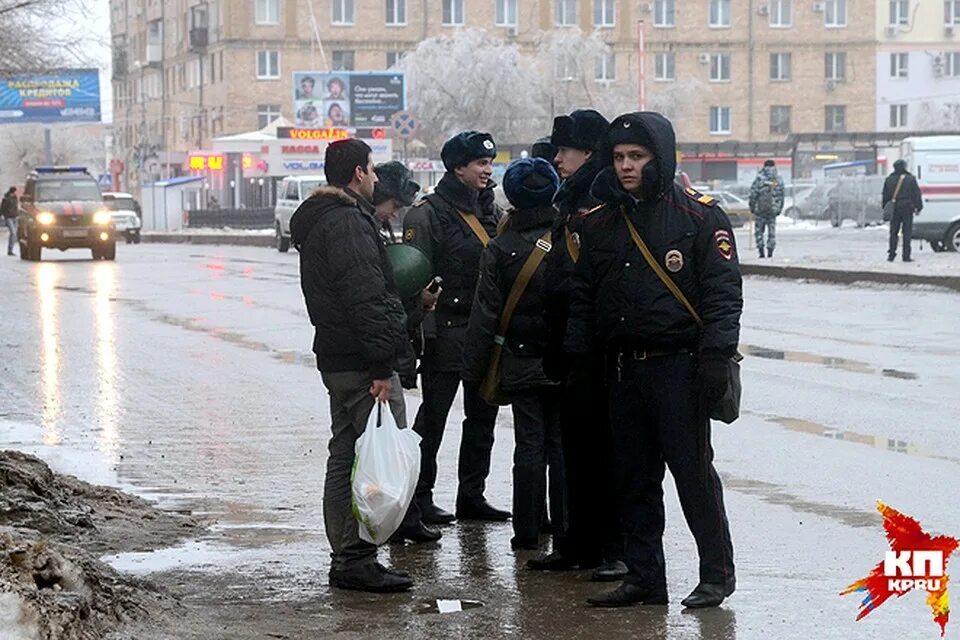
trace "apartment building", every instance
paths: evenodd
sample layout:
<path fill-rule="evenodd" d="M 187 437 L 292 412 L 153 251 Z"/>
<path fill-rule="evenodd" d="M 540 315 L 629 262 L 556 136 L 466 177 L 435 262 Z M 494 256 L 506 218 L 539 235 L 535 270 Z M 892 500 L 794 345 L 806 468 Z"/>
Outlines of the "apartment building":
<path fill-rule="evenodd" d="M 874 127 L 879 131 L 960 130 L 960 0 L 946 0 L 939 2 L 928 0 L 877 0 L 876 35 L 878 46 L 876 52 L 876 73 L 877 95 Z"/>

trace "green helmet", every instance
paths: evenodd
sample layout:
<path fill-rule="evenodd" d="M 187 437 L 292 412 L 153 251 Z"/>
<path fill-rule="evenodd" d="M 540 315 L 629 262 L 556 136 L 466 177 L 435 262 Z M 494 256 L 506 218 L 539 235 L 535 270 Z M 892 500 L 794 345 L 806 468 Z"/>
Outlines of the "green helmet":
<path fill-rule="evenodd" d="M 395 283 L 401 298 L 407 298 L 421 291 L 429 283 L 433 276 L 432 265 L 424 253 L 412 245 L 406 244 L 391 244 L 386 247 L 387 258 L 392 268 Z"/>

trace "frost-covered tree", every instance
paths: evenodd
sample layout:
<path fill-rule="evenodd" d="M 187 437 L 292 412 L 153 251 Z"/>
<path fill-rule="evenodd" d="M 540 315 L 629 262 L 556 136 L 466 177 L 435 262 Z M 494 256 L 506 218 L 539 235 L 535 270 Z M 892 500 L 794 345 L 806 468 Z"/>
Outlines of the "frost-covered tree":
<path fill-rule="evenodd" d="M 91 174 L 96 175 L 105 172 L 106 156 L 104 145 L 104 126 L 97 124 L 78 124 L 63 124 L 52 128 L 51 143 L 52 159 L 54 164 L 87 166 Z M 0 184 L 5 188 L 10 185 L 22 185 L 25 176 L 34 167 L 45 163 L 44 135 L 42 125 L 8 125 L 1 132 L 5 135 L 0 136 L 0 155 L 4 160 L 0 169 Z"/>
<path fill-rule="evenodd" d="M 78 30 L 77 25 L 88 22 L 91 16 L 90 5 L 97 0 L 0 0 L 0 75 L 6 75 L 68 66 L 91 65 L 90 45 L 104 45 L 88 30 Z"/>

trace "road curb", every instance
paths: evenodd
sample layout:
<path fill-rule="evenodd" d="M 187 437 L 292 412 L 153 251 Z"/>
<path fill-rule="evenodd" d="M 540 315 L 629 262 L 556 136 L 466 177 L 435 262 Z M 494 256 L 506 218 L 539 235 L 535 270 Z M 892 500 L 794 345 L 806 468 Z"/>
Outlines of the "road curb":
<path fill-rule="evenodd" d="M 886 284 L 938 286 L 960 292 L 960 276 L 944 276 L 865 271 L 852 271 L 790 266 L 747 264 L 740 264 L 743 275 L 754 275 L 794 280 L 803 279 L 820 281 L 839 284 L 851 284 L 859 282 L 870 282 Z"/>
<path fill-rule="evenodd" d="M 225 245 L 270 247 L 274 246 L 275 238 L 271 235 L 255 235 L 245 234 L 241 235 L 221 234 L 159 233 L 153 232 L 145 232 L 140 235 L 143 243 L 203 244 L 208 245 Z"/>

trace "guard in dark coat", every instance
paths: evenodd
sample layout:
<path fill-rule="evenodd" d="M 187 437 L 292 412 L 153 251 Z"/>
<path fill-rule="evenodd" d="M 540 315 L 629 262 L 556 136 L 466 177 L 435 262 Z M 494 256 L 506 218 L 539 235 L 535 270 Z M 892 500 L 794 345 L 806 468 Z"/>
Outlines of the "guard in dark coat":
<path fill-rule="evenodd" d="M 623 544 L 617 496 L 608 489 L 615 484 L 612 461 L 612 442 L 608 417 L 607 391 L 603 382 L 603 357 L 599 353 L 587 358 L 571 358 L 563 352 L 563 341 L 569 313 L 571 278 L 580 254 L 580 231 L 587 212 L 598 204 L 589 189 L 604 164 L 600 151 L 609 122 L 594 110 L 580 110 L 555 119 L 551 141 L 558 150 L 554 160 L 563 180 L 555 200 L 559 213 L 554 226 L 552 240 L 555 249 L 548 256 L 546 305 L 549 341 L 545 362 L 548 375 L 564 383 L 562 422 L 569 527 L 552 554 L 527 562 L 530 569 L 557 570 L 594 567 L 593 580 L 616 580 L 624 577 L 628 571 L 623 561 Z"/>
<path fill-rule="evenodd" d="M 420 369 L 422 377 L 423 399 L 413 427 L 422 437 L 421 471 L 413 507 L 421 509 L 423 523 L 444 524 L 453 521 L 453 515 L 439 508 L 432 499 L 437 473 L 436 458 L 442 439 L 448 414 L 460 384 L 464 337 L 477 284 L 481 252 L 495 234 L 501 213 L 494 201 L 491 160 L 496 156 L 496 146 L 490 134 L 469 131 L 458 134 L 444 144 L 440 155 L 447 170 L 434 191 L 409 211 L 404 220 L 404 240 L 424 252 L 443 281 L 443 289 L 434 312 L 427 314 L 423 326 L 424 343 Z M 457 518 L 465 519 L 507 520 L 511 512 L 493 508 L 484 497 L 485 481 L 489 471 L 497 409 L 483 401 L 475 384 L 464 384 L 464 419 L 458 466 Z"/>
<path fill-rule="evenodd" d="M 498 336 L 500 320 L 511 292 L 535 248 L 548 253 L 552 250 L 549 239 L 555 213 L 551 202 L 559 186 L 559 178 L 547 159 L 519 159 L 509 166 L 504 176 L 504 191 L 513 208 L 500 234 L 484 249 L 481 259 L 479 281 L 465 340 L 463 378 L 466 384 L 479 384 L 486 374 L 494 341 L 502 342 L 501 386 L 512 404 L 515 441 L 513 475 L 513 538 L 510 543 L 514 549 L 538 549 L 543 522 L 543 506 L 547 496 L 547 472 L 549 468 L 550 520 L 556 546 L 558 536 L 562 535 L 566 518 L 560 428 L 560 386 L 546 377 L 542 368 L 542 357 L 546 344 L 546 326 L 543 312 L 546 265 L 540 252 L 540 263 L 527 281 L 503 336 Z"/>
<path fill-rule="evenodd" d="M 606 140 L 612 165 L 599 173 L 592 189 L 603 205 L 587 216 L 581 231 L 582 249 L 573 280 L 572 302 L 565 345 L 569 353 L 588 355 L 599 347 L 606 356 L 615 462 L 625 538 L 625 560 L 629 573 L 621 587 L 588 600 L 596 606 L 667 603 L 663 546 L 664 514 L 662 485 L 666 463 L 674 477 L 683 512 L 696 541 L 700 557 L 700 583 L 682 603 L 687 607 L 715 607 L 735 590 L 733 551 L 720 480 L 713 466 L 709 415 L 727 388 L 728 359 L 736 353 L 742 307 L 741 278 L 730 221 L 713 199 L 675 184 L 676 153 L 675 134 L 670 122 L 658 113 L 642 112 L 622 115 L 611 124 Z M 703 321 L 702 331 L 688 309 L 675 297 L 643 256 L 633 230 L 649 248 L 654 262 L 679 288 Z"/>
<path fill-rule="evenodd" d="M 902 252 L 903 262 L 911 262 L 912 225 L 914 216 L 919 214 L 923 207 L 922 193 L 915 177 L 907 171 L 907 166 L 905 160 L 897 160 L 894 164 L 894 171 L 884 182 L 882 198 L 882 206 L 895 199 L 894 211 L 890 223 L 888 254 L 888 261 L 893 261 L 896 257 L 899 235 L 902 229 L 903 240 Z M 897 193 L 897 185 L 902 179 L 901 189 Z"/>

